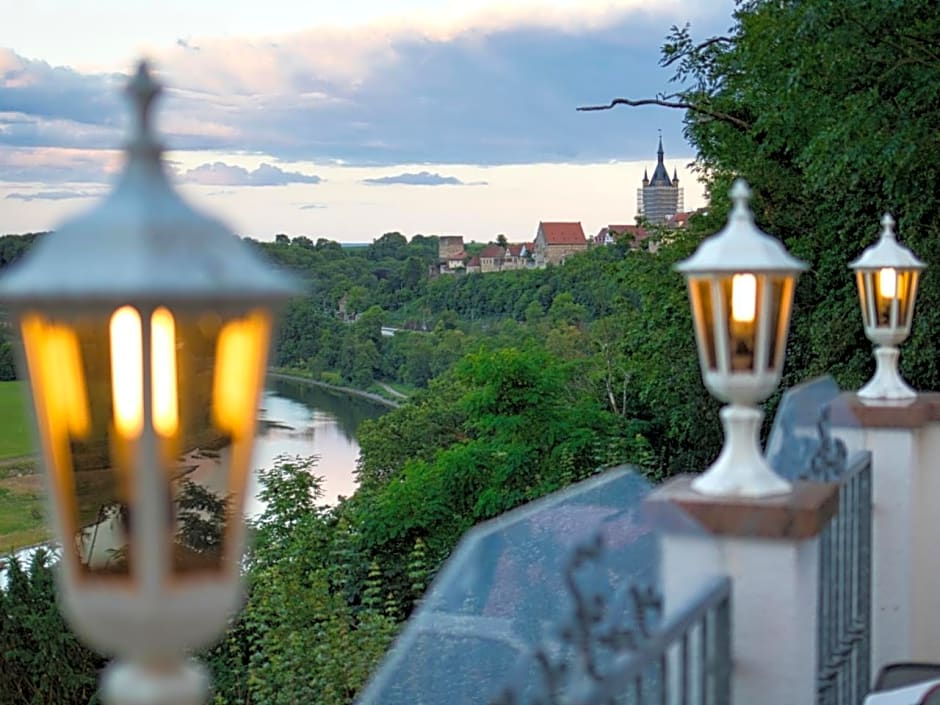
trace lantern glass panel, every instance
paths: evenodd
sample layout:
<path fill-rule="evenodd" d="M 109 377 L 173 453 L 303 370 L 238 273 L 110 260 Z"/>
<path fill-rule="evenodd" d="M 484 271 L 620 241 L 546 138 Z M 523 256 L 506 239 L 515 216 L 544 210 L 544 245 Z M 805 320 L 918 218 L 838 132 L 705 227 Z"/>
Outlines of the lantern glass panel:
<path fill-rule="evenodd" d="M 753 372 L 754 368 L 758 326 L 757 323 L 762 315 L 762 303 L 758 294 L 758 277 L 749 273 L 739 273 L 724 277 L 721 281 L 722 297 L 725 308 L 724 317 L 726 325 L 725 333 L 729 355 L 729 369 L 730 373 Z"/>
<path fill-rule="evenodd" d="M 32 312 L 22 318 L 22 332 L 40 435 L 50 461 L 54 498 L 62 518 L 63 544 L 71 548 L 80 575 L 97 577 L 130 576 L 133 572 L 134 528 L 136 473 L 145 467 L 156 467 L 160 473 L 171 552 L 172 571 L 179 575 L 216 571 L 237 558 L 230 544 L 234 513 L 241 511 L 250 462 L 257 403 L 263 381 L 270 330 L 270 316 L 262 310 L 222 315 L 215 313 L 176 313 L 165 307 L 143 310 L 125 305 L 108 314 L 60 321 Z M 156 452 L 156 463 L 145 463 L 143 453 Z M 147 436 L 156 441 L 150 452 L 142 447 Z"/>
<path fill-rule="evenodd" d="M 893 268 L 881 268 L 874 273 L 875 287 L 875 308 L 878 327 L 897 327 L 899 318 L 894 310 L 900 292 L 898 272 Z"/>
<path fill-rule="evenodd" d="M 911 323 L 913 302 L 916 294 L 916 290 L 918 274 L 917 271 L 908 270 L 898 272 L 897 291 L 899 306 L 898 321 L 898 325 L 905 328 L 909 327 Z"/>
<path fill-rule="evenodd" d="M 773 371 L 781 370 L 784 358 L 789 321 L 789 317 L 792 306 L 794 280 L 793 276 L 771 276 L 767 278 L 769 287 L 768 318 L 769 338 L 767 346 L 768 357 L 767 364 L 767 369 Z"/>
<path fill-rule="evenodd" d="M 869 294 L 872 290 L 873 284 L 871 280 L 871 273 L 864 271 L 856 271 L 857 282 L 857 286 L 861 308 L 863 316 L 863 323 L 865 327 L 872 327 L 872 312 L 868 303 L 869 299 Z"/>
<path fill-rule="evenodd" d="M 108 317 L 85 317 L 65 322 L 29 312 L 23 317 L 21 325 L 24 349 L 32 386 L 35 415 L 50 472 L 53 496 L 62 525 L 64 550 L 71 551 L 80 576 L 127 577 L 132 568 L 130 509 L 133 503 L 132 458 L 135 443 L 117 435 L 113 426 Z"/>
<path fill-rule="evenodd" d="M 688 283 L 694 321 L 699 342 L 701 358 L 706 369 L 717 372 L 717 365 L 715 345 L 715 334 L 714 305 L 711 293 L 711 280 L 707 278 L 689 278 Z"/>
<path fill-rule="evenodd" d="M 173 511 L 173 572 L 180 576 L 221 570 L 227 566 L 226 561 L 237 559 L 230 544 L 233 529 L 239 522 L 233 520 L 242 510 L 250 463 L 257 405 L 263 381 L 271 320 L 265 312 L 255 311 L 246 315 L 226 318 L 211 314 L 180 317 L 176 326 L 179 378 L 179 434 L 162 439 Z"/>

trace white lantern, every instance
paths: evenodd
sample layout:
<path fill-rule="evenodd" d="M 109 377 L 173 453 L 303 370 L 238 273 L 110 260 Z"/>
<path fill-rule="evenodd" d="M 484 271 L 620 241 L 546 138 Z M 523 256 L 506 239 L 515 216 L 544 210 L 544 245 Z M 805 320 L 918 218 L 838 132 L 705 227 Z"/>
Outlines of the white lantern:
<path fill-rule="evenodd" d="M 730 404 L 720 411 L 725 433 L 725 445 L 719 457 L 707 471 L 693 481 L 692 488 L 704 494 L 756 497 L 787 493 L 791 485 L 770 469 L 759 448 L 758 434 L 763 413 L 754 405 L 770 395 L 779 382 L 783 365 L 796 277 L 807 266 L 790 255 L 780 242 L 757 229 L 748 205 L 750 191 L 745 182 L 738 178 L 731 191 L 734 206 L 725 229 L 703 241 L 694 254 L 675 268 L 687 278 L 704 383 L 711 393 Z"/>
<path fill-rule="evenodd" d="M 187 206 L 169 184 L 149 120 L 150 105 L 159 90 L 143 63 L 128 87 L 136 108 L 136 128 L 126 149 L 127 161 L 115 190 L 94 208 L 41 240 L 0 282 L 0 298 L 9 308 L 22 334 L 24 373 L 29 382 L 50 493 L 53 524 L 62 549 L 59 577 L 64 614 L 80 636 L 100 651 L 120 657 L 104 679 L 103 695 L 109 703 L 198 703 L 204 699 L 208 683 L 202 669 L 183 660 L 185 652 L 214 642 L 241 603 L 240 563 L 244 542 L 243 504 L 248 480 L 257 407 L 275 311 L 293 291 L 293 286 L 222 225 Z"/>
<path fill-rule="evenodd" d="M 920 275 L 926 266 L 907 248 L 898 243 L 894 230 L 895 222 L 890 214 L 885 214 L 881 220 L 882 232 L 878 242 L 865 250 L 859 258 L 850 264 L 856 275 L 866 336 L 876 345 L 876 374 L 857 394 L 864 399 L 887 400 L 908 400 L 916 397 L 916 393 L 902 379 L 898 370 L 899 345 L 909 336 Z"/>

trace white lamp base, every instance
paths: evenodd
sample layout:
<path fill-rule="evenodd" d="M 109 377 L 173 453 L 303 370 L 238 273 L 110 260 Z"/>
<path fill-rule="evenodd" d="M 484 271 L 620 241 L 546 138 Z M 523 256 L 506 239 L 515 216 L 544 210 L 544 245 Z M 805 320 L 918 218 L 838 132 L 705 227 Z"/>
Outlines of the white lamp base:
<path fill-rule="evenodd" d="M 893 400 L 908 400 L 916 398 L 917 394 L 901 377 L 898 368 L 899 348 L 892 346 L 877 347 L 874 353 L 876 361 L 876 372 L 872 379 L 858 391 L 857 396 L 864 399 Z"/>
<path fill-rule="evenodd" d="M 204 666 L 191 660 L 158 666 L 146 666 L 135 663 L 116 661 L 109 665 L 102 675 L 101 683 L 102 700 L 109 705 L 204 705 L 209 693 L 210 680 Z"/>
<path fill-rule="evenodd" d="M 692 489 L 702 494 L 714 496 L 729 496 L 757 498 L 785 494 L 791 491 L 792 485 L 774 472 L 761 453 L 758 442 L 758 431 L 764 413 L 750 406 L 732 404 L 723 408 L 720 415 L 725 434 L 725 444 L 718 458 L 710 468 L 691 483 Z"/>

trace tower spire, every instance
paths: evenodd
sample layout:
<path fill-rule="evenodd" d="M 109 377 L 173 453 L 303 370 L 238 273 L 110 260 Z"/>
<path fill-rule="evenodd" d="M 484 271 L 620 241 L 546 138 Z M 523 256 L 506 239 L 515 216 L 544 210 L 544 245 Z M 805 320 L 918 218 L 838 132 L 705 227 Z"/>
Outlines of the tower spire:
<path fill-rule="evenodd" d="M 662 141 L 662 134 L 660 128 L 659 132 L 659 141 L 657 153 L 658 159 L 658 163 L 663 163 L 664 159 L 664 151 Z"/>

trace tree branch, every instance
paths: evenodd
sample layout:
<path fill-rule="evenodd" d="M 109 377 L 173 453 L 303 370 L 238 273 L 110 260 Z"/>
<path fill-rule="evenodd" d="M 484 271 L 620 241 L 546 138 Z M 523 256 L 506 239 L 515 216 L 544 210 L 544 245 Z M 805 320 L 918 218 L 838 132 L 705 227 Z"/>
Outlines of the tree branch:
<path fill-rule="evenodd" d="M 651 105 L 669 108 L 689 110 L 732 125 L 742 130 L 750 130 L 750 124 L 740 118 L 723 112 L 717 111 L 684 101 L 671 101 L 660 97 L 635 100 L 623 98 L 615 98 L 609 104 L 577 107 L 576 111 L 598 111 L 611 109 L 618 105 L 624 105 L 632 107 Z"/>
<path fill-rule="evenodd" d="M 668 67 L 681 58 L 685 58 L 690 55 L 694 55 L 711 46 L 719 43 L 726 44 L 732 44 L 733 38 L 726 36 L 715 36 L 696 45 L 683 52 L 678 52 L 661 61 L 661 66 Z"/>

